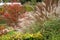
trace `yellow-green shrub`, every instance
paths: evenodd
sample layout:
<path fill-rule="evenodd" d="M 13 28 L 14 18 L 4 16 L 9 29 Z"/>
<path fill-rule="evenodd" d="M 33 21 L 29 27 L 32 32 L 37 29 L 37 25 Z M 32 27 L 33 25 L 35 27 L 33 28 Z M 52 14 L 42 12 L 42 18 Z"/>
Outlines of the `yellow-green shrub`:
<path fill-rule="evenodd" d="M 43 40 L 43 37 L 41 33 L 40 32 L 32 34 L 29 33 L 23 34 L 19 32 L 10 31 L 12 32 L 9 32 L 8 34 L 0 36 L 0 40 Z"/>

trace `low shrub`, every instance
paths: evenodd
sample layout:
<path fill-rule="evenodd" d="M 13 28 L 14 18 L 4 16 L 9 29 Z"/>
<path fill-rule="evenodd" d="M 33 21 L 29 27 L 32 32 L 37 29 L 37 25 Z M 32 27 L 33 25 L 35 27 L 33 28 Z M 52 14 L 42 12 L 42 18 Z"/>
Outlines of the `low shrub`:
<path fill-rule="evenodd" d="M 43 40 L 43 37 L 41 33 L 40 32 L 32 34 L 28 33 L 24 34 L 22 34 L 18 32 L 10 31 L 12 32 L 10 32 L 5 35 L 0 36 L 0 40 Z"/>

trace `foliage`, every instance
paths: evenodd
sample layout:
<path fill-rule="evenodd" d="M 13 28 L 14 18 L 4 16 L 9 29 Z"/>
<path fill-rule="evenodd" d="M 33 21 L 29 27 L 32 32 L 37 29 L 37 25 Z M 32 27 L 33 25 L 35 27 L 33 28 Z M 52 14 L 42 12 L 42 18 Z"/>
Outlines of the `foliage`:
<path fill-rule="evenodd" d="M 1 6 L 0 9 L 0 15 L 4 14 L 5 11 L 3 6 Z"/>
<path fill-rule="evenodd" d="M 31 33 L 35 33 L 39 31 L 41 32 L 44 38 L 44 40 L 59 40 L 60 38 L 60 19 L 58 18 L 57 18 L 50 20 L 46 21 L 41 24 L 42 23 L 37 22 L 33 24 L 29 27 L 31 29 L 27 29 L 27 30 L 26 33 L 27 31 Z"/>
<path fill-rule="evenodd" d="M 12 31 L 8 33 L 5 35 L 0 36 L 0 40 L 43 40 L 44 39 L 44 40 L 60 40 L 60 19 L 49 20 L 49 17 L 51 17 L 52 18 L 54 15 L 56 18 L 58 15 L 56 14 L 56 9 L 58 7 L 58 4 L 57 4 L 58 3 L 58 0 L 56 1 L 56 0 L 44 0 L 44 2 L 41 2 L 41 3 L 37 3 L 37 5 L 35 7 L 37 8 L 32 8 L 31 5 L 26 5 L 24 7 L 22 5 L 19 5 L 19 4 L 4 5 L 2 8 L 0 8 L 0 14 L 3 15 L 7 22 L 9 22 L 7 24 L 9 24 L 10 26 L 13 25 L 15 27 L 15 26 L 18 27 L 19 26 L 20 27 L 17 23 L 18 23 L 18 17 L 21 16 L 21 14 L 24 14 L 27 10 L 28 12 L 33 11 L 33 13 L 36 13 L 32 15 L 33 15 L 36 21 L 35 23 L 31 24 L 31 26 L 29 26 L 29 28 L 25 30 L 28 30 L 26 31 L 26 34 L 22 34 L 18 32 Z M 31 0 L 32 1 L 32 4 L 35 4 L 36 3 L 36 0 Z M 1 29 L 4 29 L 3 27 L 0 27 L 0 31 Z M 39 31 L 41 32 L 40 34 Z M 48 22 L 47 20 L 49 20 Z M 34 10 L 34 9 L 36 9 Z M 52 14 L 50 15 L 50 14 Z M 46 19 L 48 19 L 46 20 Z M 44 22 L 44 21 L 46 21 Z M 42 36 L 42 35 L 44 35 Z M 34 1 L 34 2 L 33 2 Z M 3 20 L 2 20 L 3 21 Z M 38 32 L 38 33 L 37 32 Z M 31 34 L 30 34 L 31 33 Z M 42 34 L 41 33 L 42 33 Z M 44 38 L 43 38 L 44 37 Z"/>
<path fill-rule="evenodd" d="M 15 4 L 7 5 L 7 4 L 3 6 L 4 11 L 5 10 L 3 14 L 2 13 L 2 17 L 3 15 L 8 25 L 12 25 L 10 24 L 12 23 L 17 26 L 18 18 L 20 15 L 21 14 L 25 12 L 25 10 L 23 6 L 19 4 Z"/>
<path fill-rule="evenodd" d="M 3 2 L 9 2 L 9 0 L 3 0 Z"/>
<path fill-rule="evenodd" d="M 25 29 L 25 32 L 32 33 L 36 33 L 40 31 L 41 33 L 43 28 L 43 27 L 41 23 L 37 22 L 33 22 L 35 23 L 32 23 L 29 27 Z"/>
<path fill-rule="evenodd" d="M 26 1 L 27 0 L 20 0 L 20 1 L 23 5 Z"/>
<path fill-rule="evenodd" d="M 27 11 L 29 12 L 34 10 L 34 7 L 31 5 L 26 5 L 24 6 L 26 10 Z"/>
<path fill-rule="evenodd" d="M 31 4 L 34 4 L 32 5 L 36 4 L 36 1 L 38 0 L 31 0 Z"/>
<path fill-rule="evenodd" d="M 56 19 L 54 20 L 48 21 L 44 23 L 44 30 L 43 34 L 45 38 L 45 40 L 48 40 L 46 39 L 51 40 L 59 40 L 60 36 L 60 19 Z"/>
<path fill-rule="evenodd" d="M 4 20 L 0 20 L 0 24 L 5 24 L 7 22 Z"/>
<path fill-rule="evenodd" d="M 14 36 L 12 35 L 16 33 L 13 31 L 11 31 L 5 35 L 0 36 L 0 40 L 9 40 L 11 36 Z"/>
<path fill-rule="evenodd" d="M 32 34 L 28 33 L 24 34 L 22 34 L 18 32 L 10 31 L 12 32 L 10 32 L 5 35 L 0 36 L 0 39 L 3 40 L 43 40 L 43 37 L 41 33 L 40 35 L 40 32 Z"/>
<path fill-rule="evenodd" d="M 52 18 L 59 17 L 57 13 L 56 14 L 56 10 L 58 7 L 58 0 L 57 1 L 55 0 L 45 0 L 40 3 L 36 3 L 38 4 L 35 6 L 35 11 L 34 12 L 36 15 L 34 17 L 39 20 L 36 21 L 43 21 L 48 20 Z"/>

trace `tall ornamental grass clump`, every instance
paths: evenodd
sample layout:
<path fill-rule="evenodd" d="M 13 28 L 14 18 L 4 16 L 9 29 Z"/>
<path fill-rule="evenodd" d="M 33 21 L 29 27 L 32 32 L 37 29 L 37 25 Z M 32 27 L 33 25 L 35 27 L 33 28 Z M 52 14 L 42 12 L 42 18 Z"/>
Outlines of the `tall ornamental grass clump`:
<path fill-rule="evenodd" d="M 46 39 L 51 40 L 60 40 L 60 19 L 53 19 L 55 20 L 47 21 L 44 23 L 44 30 L 43 34 L 45 38 L 45 40 L 48 40 Z"/>

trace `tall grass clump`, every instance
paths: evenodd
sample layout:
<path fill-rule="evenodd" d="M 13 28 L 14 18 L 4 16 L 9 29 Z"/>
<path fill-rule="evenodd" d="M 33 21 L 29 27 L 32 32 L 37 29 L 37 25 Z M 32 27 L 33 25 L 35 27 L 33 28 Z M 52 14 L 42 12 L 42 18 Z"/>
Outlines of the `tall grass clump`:
<path fill-rule="evenodd" d="M 45 38 L 45 40 L 59 40 L 60 38 L 60 19 L 54 19 L 50 21 L 46 21 L 44 24 L 44 30 L 43 34 Z"/>
<path fill-rule="evenodd" d="M 36 4 L 34 14 L 35 12 L 34 16 L 36 19 L 37 20 L 41 22 L 42 21 L 43 21 L 55 18 L 56 17 L 58 17 L 58 13 L 57 15 L 56 10 L 58 7 L 58 0 L 45 0 L 41 2 Z"/>

